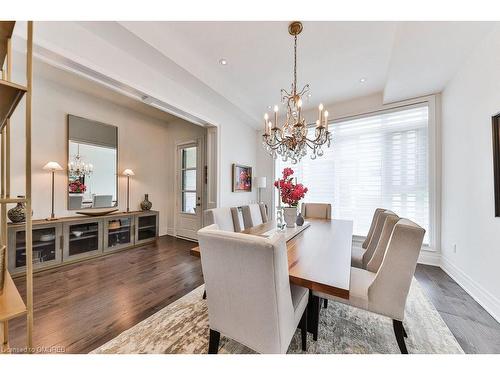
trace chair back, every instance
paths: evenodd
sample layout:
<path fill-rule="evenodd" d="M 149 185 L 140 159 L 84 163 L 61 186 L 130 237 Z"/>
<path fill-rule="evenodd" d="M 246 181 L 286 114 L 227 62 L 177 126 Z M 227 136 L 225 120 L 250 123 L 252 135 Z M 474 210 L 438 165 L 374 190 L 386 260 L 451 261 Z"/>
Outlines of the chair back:
<path fill-rule="evenodd" d="M 385 210 L 378 215 L 370 242 L 366 250 L 363 254 L 362 261 L 362 268 L 366 269 L 368 263 L 372 258 L 380 239 L 382 233 L 383 227 L 388 216 L 395 215 L 395 213 L 389 210 Z"/>
<path fill-rule="evenodd" d="M 71 195 L 70 193 L 69 198 L 68 205 L 69 205 L 68 209 L 71 210 L 80 209 L 82 208 L 83 196 L 81 195 Z"/>
<path fill-rule="evenodd" d="M 376 273 L 379 269 L 386 251 L 388 243 L 391 237 L 394 227 L 399 220 L 399 216 L 395 214 L 390 214 L 386 217 L 379 240 L 375 248 L 372 258 L 368 261 L 366 269 L 371 272 Z"/>
<path fill-rule="evenodd" d="M 289 282 L 286 244 L 283 235 L 278 233 L 268 238 L 219 230 L 216 224 L 198 230 L 202 266 L 206 289 L 210 330 L 215 330 L 261 353 L 285 353 L 294 332 L 286 328 L 294 324 L 294 313 Z"/>
<path fill-rule="evenodd" d="M 373 282 L 368 289 L 368 298 L 369 310 L 392 318 L 403 322 L 406 300 L 413 277 L 416 265 L 424 237 L 425 230 L 415 223 L 407 219 L 399 219 L 395 225 L 388 243 L 386 251 L 382 262 Z"/>
<path fill-rule="evenodd" d="M 234 231 L 237 232 L 241 232 L 244 228 L 243 218 L 242 211 L 240 207 L 231 207 L 231 212 L 233 220 L 234 227 Z"/>
<path fill-rule="evenodd" d="M 235 229 L 231 208 L 227 207 L 221 207 L 217 208 L 205 210 L 205 225 L 217 224 L 220 230 L 229 231 L 233 232 Z"/>
<path fill-rule="evenodd" d="M 385 211 L 385 209 L 381 208 L 377 208 L 374 213 L 371 224 L 369 230 L 369 231 L 362 245 L 362 248 L 365 249 L 367 248 L 370 242 L 378 216 L 381 212 Z"/>
<path fill-rule="evenodd" d="M 93 195 L 92 198 L 92 207 L 95 208 L 100 208 L 111 207 L 112 205 L 112 200 L 113 196 L 111 195 Z"/>
<path fill-rule="evenodd" d="M 303 218 L 312 218 L 327 219 L 331 219 L 332 208 L 331 204 L 325 203 L 302 203 L 302 210 L 301 210 Z"/>
<path fill-rule="evenodd" d="M 261 224 L 268 221 L 266 212 L 266 208 L 264 204 L 260 203 L 261 204 L 250 204 L 246 206 L 242 206 L 243 221 L 245 229 L 247 229 Z"/>

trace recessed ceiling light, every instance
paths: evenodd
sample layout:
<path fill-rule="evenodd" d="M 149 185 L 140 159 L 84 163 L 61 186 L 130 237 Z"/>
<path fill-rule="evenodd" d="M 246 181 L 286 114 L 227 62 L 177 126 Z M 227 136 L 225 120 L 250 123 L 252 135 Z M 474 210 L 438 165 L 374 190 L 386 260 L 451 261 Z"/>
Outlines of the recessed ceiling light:
<path fill-rule="evenodd" d="M 366 78 L 365 77 L 361 77 L 363 78 L 360 78 L 359 82 L 361 83 L 365 83 L 366 82 Z"/>
<path fill-rule="evenodd" d="M 227 65 L 228 63 L 226 59 L 225 58 L 221 58 L 219 61 L 219 64 L 222 65 Z"/>

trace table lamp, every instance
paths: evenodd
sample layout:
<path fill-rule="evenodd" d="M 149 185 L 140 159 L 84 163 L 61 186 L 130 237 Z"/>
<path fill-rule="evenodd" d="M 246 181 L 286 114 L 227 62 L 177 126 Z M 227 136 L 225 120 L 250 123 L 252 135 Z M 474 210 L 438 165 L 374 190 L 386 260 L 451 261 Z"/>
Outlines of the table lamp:
<path fill-rule="evenodd" d="M 43 170 L 47 170 L 51 171 L 52 177 L 52 183 L 51 194 L 52 192 L 51 199 L 51 214 L 49 218 L 46 219 L 49 220 L 55 220 L 54 207 L 54 181 L 55 171 L 60 171 L 64 169 L 56 162 L 51 161 L 46 164 L 43 168 Z"/>
<path fill-rule="evenodd" d="M 130 176 L 134 176 L 136 174 L 130 169 L 125 169 L 121 174 L 127 177 L 127 207 L 126 212 L 130 212 L 129 205 L 129 201 L 130 183 Z"/>
<path fill-rule="evenodd" d="M 266 188 L 266 184 L 267 180 L 266 177 L 256 177 L 255 183 L 257 188 L 258 188 L 258 199 L 259 203 L 262 203 L 261 198 L 261 189 Z"/>

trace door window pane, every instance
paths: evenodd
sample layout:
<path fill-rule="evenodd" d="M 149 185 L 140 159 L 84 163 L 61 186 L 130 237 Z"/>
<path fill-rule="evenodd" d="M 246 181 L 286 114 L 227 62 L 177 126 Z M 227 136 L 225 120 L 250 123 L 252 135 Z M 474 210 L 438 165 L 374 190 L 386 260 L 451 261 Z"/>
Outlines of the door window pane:
<path fill-rule="evenodd" d="M 196 190 L 196 170 L 184 170 L 182 173 L 182 190 Z"/>
<path fill-rule="evenodd" d="M 182 167 L 183 169 L 190 168 L 196 168 L 196 147 L 191 147 L 187 148 L 182 149 Z"/>
<path fill-rule="evenodd" d="M 183 192 L 182 195 L 182 212 L 187 213 L 195 213 L 196 201 L 196 193 L 194 192 Z"/>

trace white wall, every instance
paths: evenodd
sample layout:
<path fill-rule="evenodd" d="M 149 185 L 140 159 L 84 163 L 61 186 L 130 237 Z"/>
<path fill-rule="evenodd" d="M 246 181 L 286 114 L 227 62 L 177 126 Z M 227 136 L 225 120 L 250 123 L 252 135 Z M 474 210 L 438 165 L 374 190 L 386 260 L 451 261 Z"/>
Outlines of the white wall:
<path fill-rule="evenodd" d="M 495 218 L 493 176 L 491 116 L 500 111 L 500 28 L 498 27 L 479 44 L 470 58 L 447 85 L 442 96 L 442 219 L 442 267 L 494 316 L 500 321 L 500 218 Z"/>

